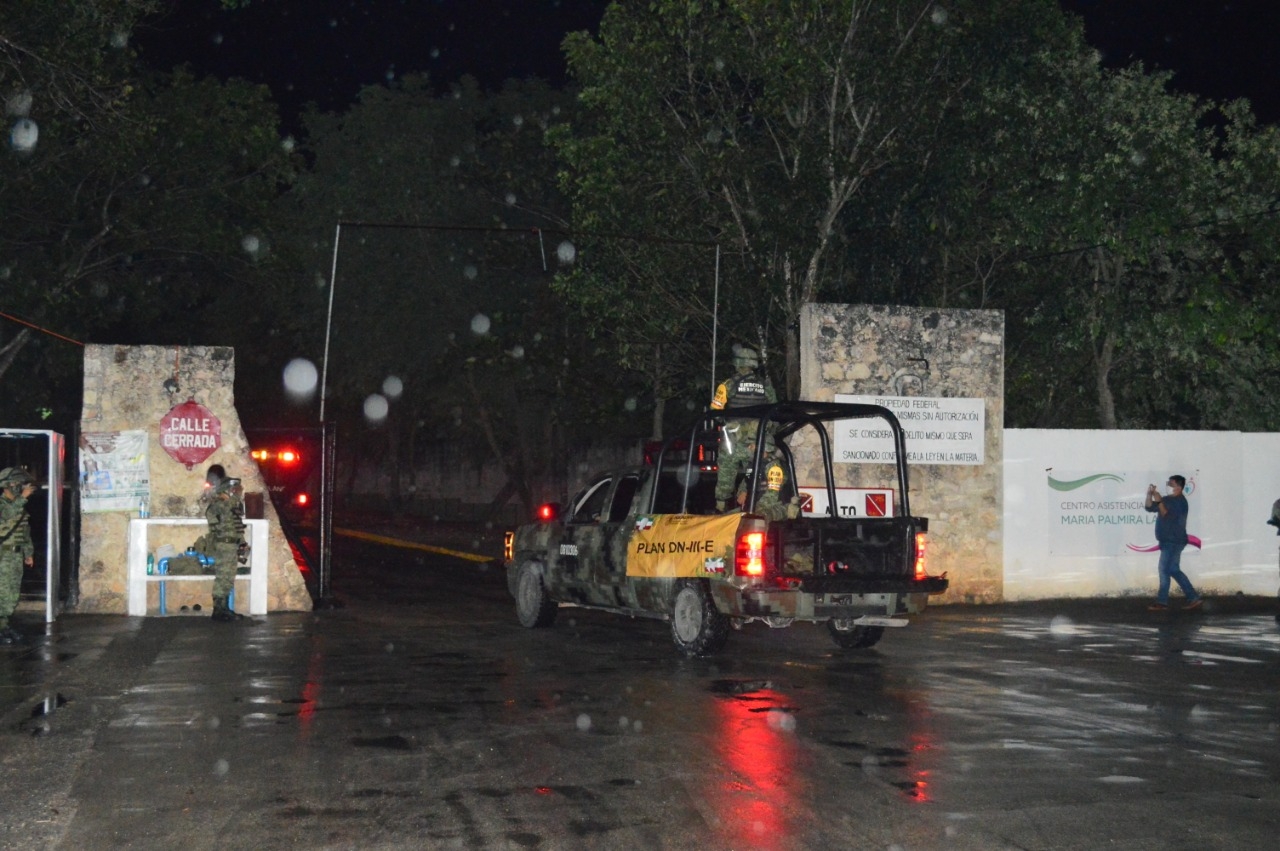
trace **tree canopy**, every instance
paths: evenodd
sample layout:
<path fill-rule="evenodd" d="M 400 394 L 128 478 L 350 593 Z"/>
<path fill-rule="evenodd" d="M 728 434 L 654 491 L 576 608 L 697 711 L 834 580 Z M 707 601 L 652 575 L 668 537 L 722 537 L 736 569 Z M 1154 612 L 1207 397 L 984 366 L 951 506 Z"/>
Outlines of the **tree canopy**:
<path fill-rule="evenodd" d="M 848 0 L 660 2 L 610 6 L 597 37 L 578 33 L 565 44 L 585 114 L 557 139 L 577 225 L 585 228 L 688 233 L 723 246 L 727 255 L 719 318 L 729 338 L 785 353 L 787 387 L 797 388 L 795 319 L 802 305 L 821 300 L 1005 309 L 1008 315 L 1008 424 L 1129 427 L 1257 425 L 1274 417 L 1269 394 L 1240 386 L 1239 369 L 1264 382 L 1278 341 L 1261 328 L 1257 277 L 1273 268 L 1274 242 L 1262 239 L 1278 188 L 1268 155 L 1273 130 L 1255 127 L 1243 105 L 1223 108 L 1169 91 L 1169 77 L 1139 68 L 1103 69 L 1077 23 L 1051 2 L 864 3 Z M 644 264 L 622 251 L 600 252 L 593 267 L 565 280 L 564 293 L 600 325 L 640 329 L 639 340 L 685 342 L 675 372 L 699 376 L 708 357 L 709 288 L 674 251 Z M 609 286 L 625 280 L 628 299 L 608 299 Z M 619 355 L 642 371 L 644 362 L 625 349 Z M 1221 387 L 1250 398 L 1234 406 Z"/>

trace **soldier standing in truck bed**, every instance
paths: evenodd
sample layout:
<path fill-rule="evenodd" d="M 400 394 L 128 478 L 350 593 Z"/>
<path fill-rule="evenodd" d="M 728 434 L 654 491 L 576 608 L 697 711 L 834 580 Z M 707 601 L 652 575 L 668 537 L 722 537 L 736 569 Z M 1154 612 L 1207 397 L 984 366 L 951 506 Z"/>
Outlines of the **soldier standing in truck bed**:
<path fill-rule="evenodd" d="M 754 349 L 736 345 L 734 352 L 735 375 L 718 385 L 710 407 L 713 410 L 730 412 L 734 408 L 776 403 L 777 395 L 768 377 L 761 372 L 759 357 Z M 718 511 L 725 511 L 735 496 L 738 480 L 752 463 L 751 454 L 754 449 L 756 423 L 752 421 L 726 419 L 722 431 L 720 448 L 717 457 L 717 474 L 716 497 Z"/>

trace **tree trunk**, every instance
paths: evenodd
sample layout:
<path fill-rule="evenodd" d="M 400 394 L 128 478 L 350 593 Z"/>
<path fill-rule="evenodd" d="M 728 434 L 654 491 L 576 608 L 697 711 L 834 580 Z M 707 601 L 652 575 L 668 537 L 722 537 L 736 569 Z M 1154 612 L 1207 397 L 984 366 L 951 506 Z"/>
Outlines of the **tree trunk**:
<path fill-rule="evenodd" d="M 1112 333 L 1108 330 L 1104 335 L 1100 346 L 1095 346 L 1094 353 L 1095 374 L 1098 396 L 1100 427 L 1104 429 L 1113 429 L 1117 428 L 1114 396 L 1109 385 L 1109 373 L 1113 363 L 1114 351 L 1114 338 Z"/>
<path fill-rule="evenodd" d="M 18 354 L 30 340 L 32 336 L 31 328 L 23 328 L 6 344 L 0 348 L 0 382 L 2 380 Z"/>

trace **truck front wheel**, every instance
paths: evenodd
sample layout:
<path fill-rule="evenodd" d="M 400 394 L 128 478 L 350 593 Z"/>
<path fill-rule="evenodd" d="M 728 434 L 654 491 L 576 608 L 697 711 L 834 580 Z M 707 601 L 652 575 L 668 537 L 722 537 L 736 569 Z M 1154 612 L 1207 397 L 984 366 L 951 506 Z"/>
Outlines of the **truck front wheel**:
<path fill-rule="evenodd" d="M 676 647 L 686 656 L 692 657 L 712 654 L 724 647 L 730 626 L 729 619 L 716 608 L 704 583 L 695 580 L 683 583 L 674 597 L 671 619 L 671 634 Z"/>
<path fill-rule="evenodd" d="M 516 606 L 519 622 L 526 628 L 549 627 L 554 621 L 559 607 L 548 595 L 539 570 L 533 565 L 526 563 L 519 568 L 516 586 Z"/>
<path fill-rule="evenodd" d="M 852 619 L 832 619 L 827 622 L 828 630 L 836 644 L 843 649 L 862 649 L 874 646 L 880 639 L 884 632 L 884 627 L 876 626 L 859 626 L 854 624 Z"/>

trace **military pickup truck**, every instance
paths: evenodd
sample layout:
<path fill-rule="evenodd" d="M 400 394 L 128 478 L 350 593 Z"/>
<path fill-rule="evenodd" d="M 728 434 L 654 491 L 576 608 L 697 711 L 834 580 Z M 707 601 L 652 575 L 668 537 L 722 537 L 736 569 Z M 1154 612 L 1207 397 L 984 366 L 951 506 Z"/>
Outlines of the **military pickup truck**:
<path fill-rule="evenodd" d="M 823 622 L 839 648 L 871 648 L 889 627 L 906 626 L 904 615 L 923 612 L 929 596 L 947 590 L 946 576 L 929 576 L 925 567 L 926 518 L 911 515 L 904 433 L 892 411 L 876 405 L 805 402 L 787 402 L 715 412 L 662 446 L 652 464 L 600 474 L 568 502 L 540 506 L 537 520 L 507 534 L 505 559 L 508 584 L 521 625 L 531 628 L 550 626 L 560 607 L 583 607 L 670 621 L 674 645 L 686 656 L 709 655 L 721 649 L 731 629 L 756 620 L 781 628 L 796 621 Z M 869 418 L 875 431 L 891 434 L 895 451 L 880 465 L 858 465 L 862 471 L 891 470 L 897 473 L 889 487 L 871 489 L 840 488 L 832 445 L 838 431 L 842 446 L 867 429 Z M 733 435 L 767 435 L 767 440 L 750 439 L 755 459 L 739 492 L 741 504 L 728 513 L 716 506 L 716 451 L 726 429 Z M 770 469 L 769 489 L 752 484 L 750 470 Z M 758 510 L 772 488 L 770 511 Z M 847 478 L 853 465 L 840 464 L 839 472 Z"/>

